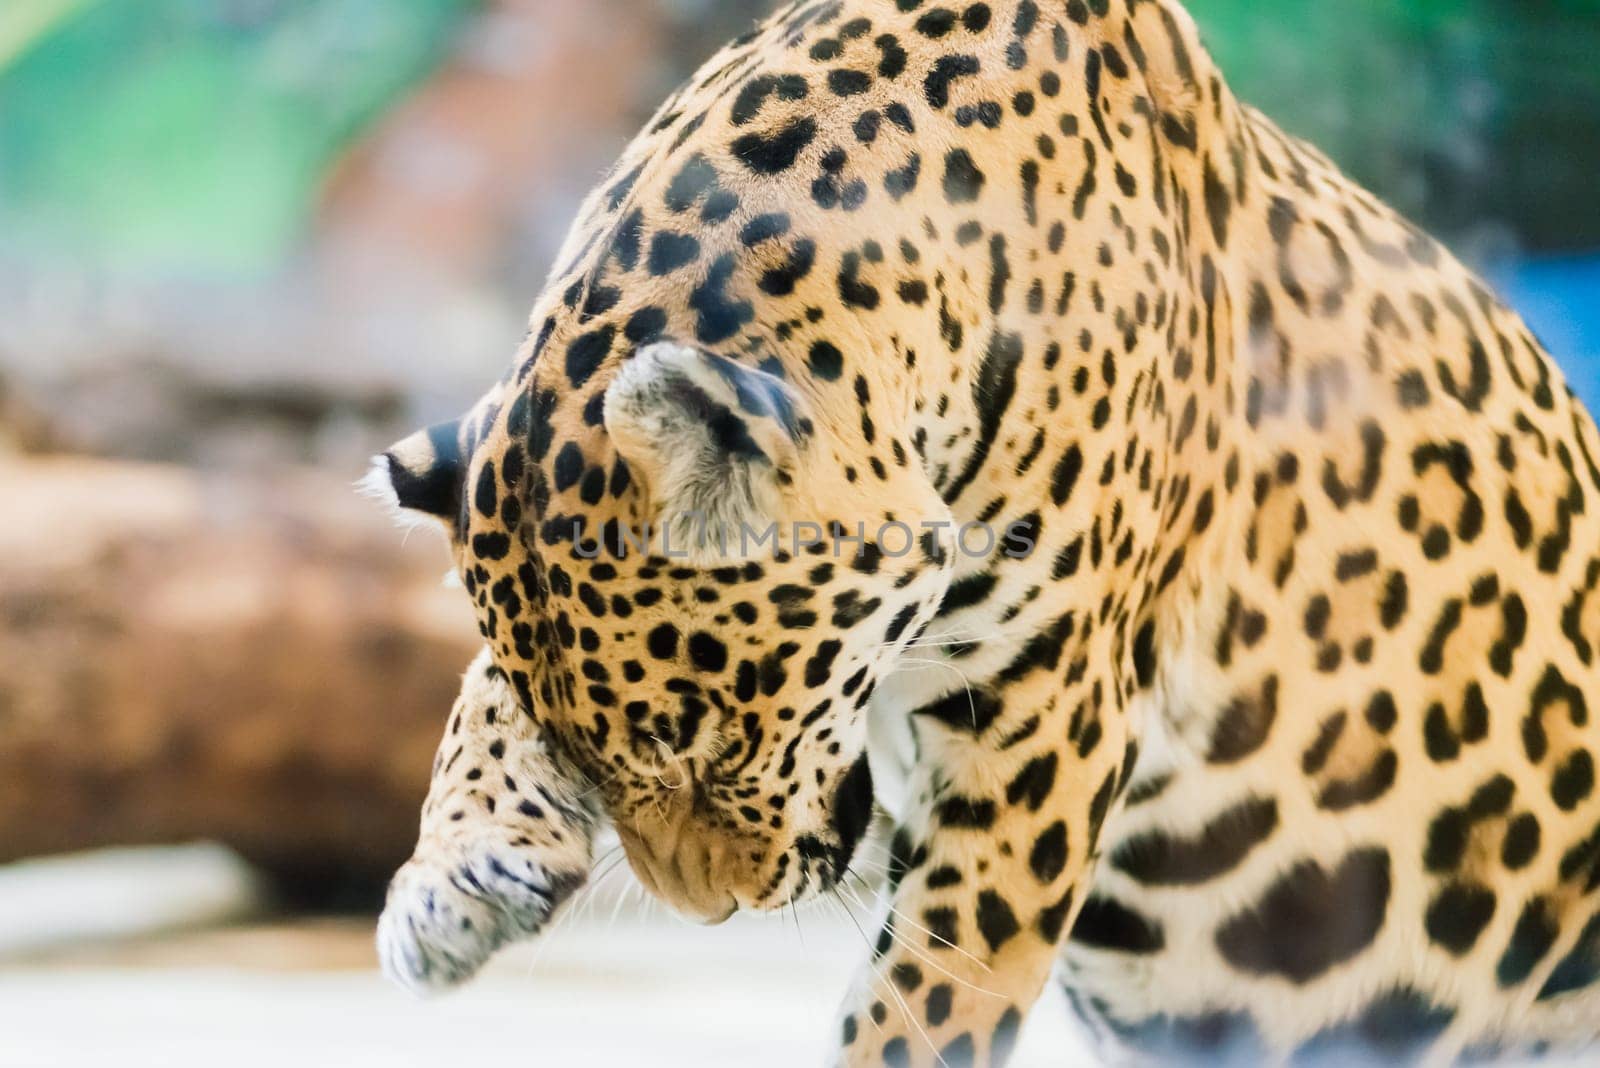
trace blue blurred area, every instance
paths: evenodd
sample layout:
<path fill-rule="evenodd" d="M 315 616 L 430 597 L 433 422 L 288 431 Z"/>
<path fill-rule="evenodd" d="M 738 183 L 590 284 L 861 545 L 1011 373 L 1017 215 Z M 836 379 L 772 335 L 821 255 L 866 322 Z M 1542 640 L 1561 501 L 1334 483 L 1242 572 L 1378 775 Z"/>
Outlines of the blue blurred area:
<path fill-rule="evenodd" d="M 1539 259 L 1489 269 L 1488 276 L 1504 300 L 1522 314 L 1529 326 L 1559 361 L 1572 386 L 1593 412 L 1600 412 L 1600 254 Z"/>

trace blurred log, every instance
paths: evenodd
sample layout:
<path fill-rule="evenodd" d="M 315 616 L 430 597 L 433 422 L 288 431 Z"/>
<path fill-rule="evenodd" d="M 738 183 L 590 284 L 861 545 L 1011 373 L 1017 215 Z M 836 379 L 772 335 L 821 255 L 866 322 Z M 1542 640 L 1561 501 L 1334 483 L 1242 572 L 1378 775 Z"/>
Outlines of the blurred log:
<path fill-rule="evenodd" d="M 24 397 L 5 373 L 0 372 L 0 456 L 10 453 L 42 452 L 57 445 L 55 430 L 31 402 Z"/>
<path fill-rule="evenodd" d="M 0 860 L 102 846 L 216 839 L 265 868 L 289 897 L 314 904 L 364 904 L 410 852 L 432 755 L 461 674 L 476 644 L 467 597 L 440 584 L 448 560 L 437 535 L 421 530 L 406 543 L 381 510 L 338 479 L 304 473 L 256 477 L 80 459 L 0 458 L 0 494 L 8 519 L 0 525 Z"/>

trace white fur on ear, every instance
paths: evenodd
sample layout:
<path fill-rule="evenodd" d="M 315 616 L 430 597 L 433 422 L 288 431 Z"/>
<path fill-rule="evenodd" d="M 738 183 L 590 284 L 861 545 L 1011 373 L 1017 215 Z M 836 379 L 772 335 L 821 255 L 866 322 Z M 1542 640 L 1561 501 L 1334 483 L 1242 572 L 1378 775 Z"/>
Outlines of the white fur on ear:
<path fill-rule="evenodd" d="M 650 497 L 676 544 L 687 544 L 690 530 L 711 525 L 735 538 L 742 524 L 763 528 L 781 514 L 784 489 L 796 478 L 801 442 L 810 429 L 798 397 L 781 379 L 682 344 L 662 342 L 644 348 L 622 365 L 606 392 L 603 419 L 616 447 Z"/>
<path fill-rule="evenodd" d="M 427 525 L 427 520 L 415 512 L 405 509 L 400 502 L 392 481 L 391 460 L 387 454 L 380 454 L 371 458 L 368 471 L 354 483 L 356 494 L 379 503 L 389 515 L 394 524 L 407 534 L 421 526 Z"/>
<path fill-rule="evenodd" d="M 357 493 L 361 496 L 377 502 L 398 516 L 403 512 L 391 478 L 389 457 L 383 453 L 371 457 L 367 472 L 354 483 Z"/>
<path fill-rule="evenodd" d="M 452 527 L 459 522 L 466 462 L 460 419 L 433 424 L 397 442 L 376 459 L 363 484 L 368 494 L 386 502 L 392 501 L 405 511 L 427 515 Z"/>

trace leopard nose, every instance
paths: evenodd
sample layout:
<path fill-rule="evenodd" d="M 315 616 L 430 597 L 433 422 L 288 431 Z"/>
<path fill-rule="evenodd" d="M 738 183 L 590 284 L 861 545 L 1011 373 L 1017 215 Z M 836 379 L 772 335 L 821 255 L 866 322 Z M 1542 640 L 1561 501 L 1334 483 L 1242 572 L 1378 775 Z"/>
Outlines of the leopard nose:
<path fill-rule="evenodd" d="M 707 925 L 721 924 L 737 910 L 738 900 L 722 881 L 721 844 L 694 833 L 682 833 L 675 836 L 647 836 L 618 827 L 618 832 L 633 870 L 647 890 L 690 920 Z"/>
<path fill-rule="evenodd" d="M 737 910 L 737 903 L 731 894 L 713 895 L 703 900 L 697 899 L 686 905 L 680 905 L 678 910 L 688 918 L 704 926 L 717 926 L 729 919 Z"/>

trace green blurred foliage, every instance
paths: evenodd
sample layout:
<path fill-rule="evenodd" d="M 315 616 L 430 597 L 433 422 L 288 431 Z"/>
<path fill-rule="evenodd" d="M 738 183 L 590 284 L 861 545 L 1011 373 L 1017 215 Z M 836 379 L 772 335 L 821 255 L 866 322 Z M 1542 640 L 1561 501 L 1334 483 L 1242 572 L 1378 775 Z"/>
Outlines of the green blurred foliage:
<path fill-rule="evenodd" d="M 476 0 L 0 0 L 0 254 L 54 255 L 112 267 L 260 271 L 279 265 L 297 247 L 328 169 L 354 137 L 440 62 Z M 1593 207 L 1594 176 L 1600 173 L 1600 0 L 1358 0 L 1340 5 L 1311 0 L 1189 0 L 1211 46 L 1239 95 L 1320 146 L 1361 180 L 1448 239 L 1470 239 L 1488 223 L 1535 251 L 1600 247 L 1600 211 Z M 638 0 L 662 5 L 672 77 L 712 48 L 701 38 L 740 30 L 772 0 Z"/>
<path fill-rule="evenodd" d="M 1360 180 L 1441 234 L 1463 236 L 1486 219 L 1505 224 L 1529 250 L 1561 250 L 1600 247 L 1600 211 L 1593 207 L 1592 192 L 1600 164 L 1600 0 L 1362 0 L 1341 4 L 1289 0 L 1268 6 L 1250 0 L 1188 0 L 1207 42 L 1236 92 L 1293 132 L 1317 144 Z"/>
<path fill-rule="evenodd" d="M 249 271 L 278 264 L 300 235 L 325 172 L 350 138 L 444 55 L 471 0 L 101 0 L 64 5 L 59 0 L 5 0 L 54 9 L 0 73 L 0 228 L 9 249 L 32 255 L 85 256 L 110 265 L 191 266 Z"/>

